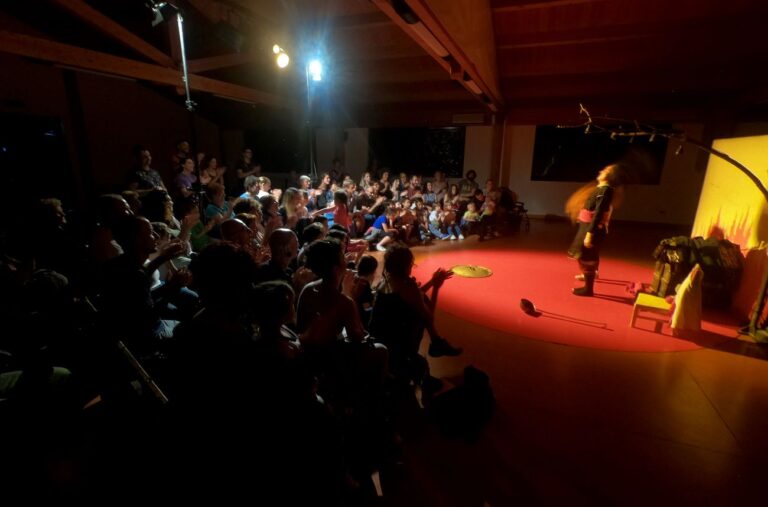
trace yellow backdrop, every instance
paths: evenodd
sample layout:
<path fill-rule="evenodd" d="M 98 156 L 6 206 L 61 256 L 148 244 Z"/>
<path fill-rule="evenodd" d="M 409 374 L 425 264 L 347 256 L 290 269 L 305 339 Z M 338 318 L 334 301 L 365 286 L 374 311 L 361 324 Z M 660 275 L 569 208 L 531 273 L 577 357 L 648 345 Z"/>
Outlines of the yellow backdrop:
<path fill-rule="evenodd" d="M 741 313 L 746 316 L 755 300 L 766 264 L 765 250 L 756 250 L 762 244 L 768 243 L 768 203 L 752 182 L 736 167 L 714 155 L 710 155 L 708 166 L 691 235 L 708 237 L 715 226 L 722 230 L 726 239 L 739 245 L 747 257 L 747 263 L 739 290 L 734 299 L 734 307 Z M 747 167 L 768 187 L 768 135 L 715 140 L 712 147 L 727 154 Z"/>

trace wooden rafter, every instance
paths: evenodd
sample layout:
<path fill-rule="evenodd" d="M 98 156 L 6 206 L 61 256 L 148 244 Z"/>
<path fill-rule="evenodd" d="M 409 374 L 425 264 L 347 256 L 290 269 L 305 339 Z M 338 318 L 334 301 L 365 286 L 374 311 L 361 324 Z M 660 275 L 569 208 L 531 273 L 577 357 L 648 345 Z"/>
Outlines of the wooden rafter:
<path fill-rule="evenodd" d="M 469 75 L 482 91 L 484 95 L 490 99 L 489 108 L 495 112 L 499 110 L 503 107 L 503 100 L 491 88 L 477 70 L 473 61 L 468 56 L 463 49 L 457 42 L 434 13 L 428 4 L 423 0 L 411 0 L 407 3 L 421 21 L 428 29 L 446 48 L 454 59 L 459 65 L 463 71 Z M 470 93 L 475 93 L 466 84 L 464 80 L 460 79 L 461 84 L 466 87 Z"/>
<path fill-rule="evenodd" d="M 242 3 L 235 0 L 187 0 L 185 1 L 211 21 L 216 22 L 224 20 L 229 21 L 236 29 L 239 25 L 242 18 L 252 21 L 257 20 L 261 20 L 272 26 L 279 26 L 281 22 L 283 12 L 281 7 L 274 8 L 278 2 L 267 2 L 264 7 L 258 2 L 246 2 Z"/>
<path fill-rule="evenodd" d="M 394 9 L 389 1 L 385 0 L 372 0 L 372 2 L 398 26 L 406 33 L 411 34 L 408 24 L 403 21 Z M 426 43 L 416 37 L 412 36 L 413 39 L 445 70 L 450 72 L 450 64 L 439 55 L 432 50 Z"/>
<path fill-rule="evenodd" d="M 258 56 L 251 53 L 246 52 L 242 53 L 233 53 L 204 58 L 189 60 L 188 65 L 189 72 L 196 73 L 209 71 L 224 68 L 242 65 L 253 62 Z"/>
<path fill-rule="evenodd" d="M 177 87 L 183 86 L 181 73 L 177 70 L 153 64 L 146 63 L 43 39 L 6 31 L 0 29 L 0 51 L 73 67 L 142 80 Z M 201 76 L 190 74 L 190 85 L 192 89 L 242 101 L 284 108 L 294 108 L 296 103 L 280 96 L 246 87 Z"/>
<path fill-rule="evenodd" d="M 494 12 L 515 11 L 527 10 L 546 9 L 561 7 L 571 5 L 575 5 L 601 2 L 605 2 L 608 0 L 496 0 L 491 7 Z"/>
<path fill-rule="evenodd" d="M 52 1 L 102 33 L 144 56 L 154 62 L 167 67 L 174 67 L 174 62 L 172 58 L 134 34 L 115 21 L 90 6 L 81 0 L 54 0 Z"/>

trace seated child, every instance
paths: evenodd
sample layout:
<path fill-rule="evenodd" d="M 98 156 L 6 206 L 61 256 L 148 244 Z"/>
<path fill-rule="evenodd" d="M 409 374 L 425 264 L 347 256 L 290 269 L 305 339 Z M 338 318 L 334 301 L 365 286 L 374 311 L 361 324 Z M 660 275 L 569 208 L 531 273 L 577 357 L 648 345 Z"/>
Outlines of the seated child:
<path fill-rule="evenodd" d="M 348 207 L 348 196 L 343 190 L 339 190 L 333 193 L 333 205 L 322 209 L 315 210 L 311 215 L 314 217 L 328 213 L 333 213 L 333 220 L 334 224 L 338 224 L 344 226 L 346 230 L 349 230 L 352 224 L 352 219 Z"/>
<path fill-rule="evenodd" d="M 398 233 L 395 225 L 395 221 L 399 211 L 393 207 L 389 207 L 386 212 L 377 218 L 372 226 L 367 232 L 364 238 L 371 245 L 375 244 L 376 250 L 385 252 L 387 244 L 397 238 Z"/>
<path fill-rule="evenodd" d="M 495 207 L 495 201 L 488 199 L 486 203 L 480 219 L 480 225 L 479 240 L 482 241 L 488 236 L 497 237 L 501 234 L 495 229 L 496 222 Z"/>
<path fill-rule="evenodd" d="M 429 215 L 429 225 L 428 225 L 430 233 L 439 239 L 446 240 L 450 238 L 450 234 L 445 233 L 441 231 L 443 213 L 442 204 L 438 201 L 436 201 L 432 210 Z"/>
<path fill-rule="evenodd" d="M 355 277 L 352 293 L 353 298 L 358 308 L 362 323 L 367 331 L 370 321 L 374 300 L 374 294 L 372 287 L 376 271 L 378 266 L 378 262 L 374 256 L 366 255 L 359 260 L 357 267 L 357 273 Z"/>
<path fill-rule="evenodd" d="M 430 240 L 428 213 L 429 211 L 421 197 L 417 197 L 413 199 L 414 203 L 412 211 L 415 218 L 415 226 L 416 226 L 419 238 L 422 244 L 426 244 Z"/>
<path fill-rule="evenodd" d="M 462 217 L 460 224 L 462 231 L 464 235 L 468 235 L 474 233 L 480 220 L 480 215 L 477 211 L 477 206 L 474 202 L 470 201 L 467 205 L 467 209 Z"/>

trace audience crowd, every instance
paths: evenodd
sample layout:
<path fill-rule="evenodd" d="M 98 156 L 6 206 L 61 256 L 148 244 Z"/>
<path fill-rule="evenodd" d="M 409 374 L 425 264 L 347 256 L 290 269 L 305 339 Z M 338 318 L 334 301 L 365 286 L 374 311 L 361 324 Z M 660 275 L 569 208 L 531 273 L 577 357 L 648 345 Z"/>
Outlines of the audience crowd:
<path fill-rule="evenodd" d="M 3 279 L 0 307 L 5 328 L 0 339 L 0 413 L 8 443 L 1 475 L 22 492 L 61 495 L 111 495 L 104 500 L 188 496 L 206 493 L 235 498 L 279 498 L 273 505 L 346 505 L 369 486 L 371 474 L 398 454 L 397 407 L 418 389 L 424 402 L 441 387 L 418 350 L 426 330 L 430 357 L 455 356 L 462 352 L 440 336 L 433 317 L 440 288 L 452 273 L 440 269 L 422 286 L 411 275 L 413 256 L 408 245 L 463 239 L 474 233 L 485 239 L 498 235 L 515 200 L 489 181 L 481 189 L 472 170 L 459 183 L 448 183 L 439 170 L 429 182 L 416 175 L 365 172 L 357 182 L 345 174 L 323 173 L 315 184 L 305 175 L 286 188 L 276 189 L 246 148 L 233 171 L 233 184 L 215 156 L 190 153 L 190 144 L 182 140 L 171 158 L 176 177 L 163 182 L 147 149 L 136 149 L 137 162 L 123 192 L 99 196 L 91 214 L 69 214 L 54 196 L 34 202 L 22 219 L 3 227 L 0 275 Z"/>

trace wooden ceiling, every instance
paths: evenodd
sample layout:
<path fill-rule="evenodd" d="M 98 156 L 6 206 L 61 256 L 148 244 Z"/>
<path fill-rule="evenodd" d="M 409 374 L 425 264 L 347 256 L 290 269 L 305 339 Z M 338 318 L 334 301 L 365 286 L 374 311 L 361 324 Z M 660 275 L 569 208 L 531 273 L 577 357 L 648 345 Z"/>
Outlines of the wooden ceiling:
<path fill-rule="evenodd" d="M 491 0 L 499 72 L 503 94 L 513 117 L 517 111 L 522 120 L 548 112 L 557 117 L 562 109 L 581 102 L 595 106 L 607 113 L 674 119 L 700 119 L 708 110 L 729 108 L 737 112 L 764 108 L 768 100 L 768 49 L 764 35 L 768 2 L 755 0 Z"/>
<path fill-rule="evenodd" d="M 756 118 L 768 111 L 768 45 L 763 41 L 768 3 L 764 0 L 704 0 L 404 0 L 396 7 L 388 0 L 178 0 L 184 11 L 191 83 L 208 115 L 234 110 L 213 95 L 280 109 L 300 110 L 306 100 L 305 59 L 318 54 L 327 62 L 326 77 L 315 89 L 317 121 L 364 125 L 450 124 L 453 114 L 478 112 L 487 122 L 497 112 L 516 123 L 550 123 L 575 118 L 581 101 L 596 113 L 631 116 L 643 120 L 695 120 L 715 111 Z M 0 7 L 0 50 L 49 62 L 128 76 L 158 85 L 173 95 L 180 89 L 178 45 L 172 25 L 151 28 L 145 2 L 116 2 L 112 0 L 50 0 L 38 2 L 11 2 Z M 403 8 L 415 14 L 452 56 L 443 59 L 422 42 L 400 14 Z M 277 42 L 292 56 L 292 65 L 283 72 L 276 68 L 270 49 Z M 466 83 L 471 79 L 480 86 L 482 93 L 473 92 Z M 236 112 L 225 121 L 237 123 Z"/>

